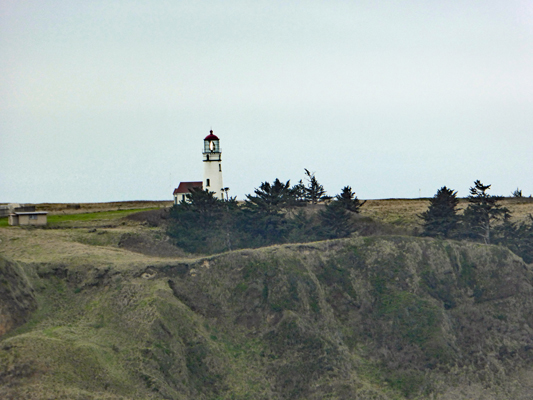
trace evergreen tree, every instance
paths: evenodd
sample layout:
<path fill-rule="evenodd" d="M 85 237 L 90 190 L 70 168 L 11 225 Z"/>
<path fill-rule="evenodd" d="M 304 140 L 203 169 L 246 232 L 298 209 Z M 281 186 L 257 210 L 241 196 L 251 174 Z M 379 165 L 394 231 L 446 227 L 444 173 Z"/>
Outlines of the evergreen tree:
<path fill-rule="evenodd" d="M 420 215 L 424 222 L 424 228 L 423 235 L 435 237 L 449 237 L 457 228 L 459 220 L 456 208 L 459 202 L 457 198 L 457 192 L 444 186 L 438 190 L 434 197 L 430 201 L 429 209 Z"/>
<path fill-rule="evenodd" d="M 301 179 L 298 183 L 290 188 L 290 195 L 292 204 L 296 206 L 302 206 L 306 205 L 306 188 Z"/>
<path fill-rule="evenodd" d="M 308 169 L 304 169 L 308 180 L 308 184 L 305 188 L 305 198 L 313 204 L 317 204 L 320 201 L 330 199 L 330 197 L 326 195 L 326 192 L 323 186 L 317 180 L 314 171 L 312 174 Z"/>
<path fill-rule="evenodd" d="M 287 241 L 292 243 L 313 241 L 321 239 L 319 229 L 319 222 L 317 216 L 311 213 L 306 213 L 305 210 L 300 208 L 293 214 L 287 218 L 287 224 L 288 232 Z"/>
<path fill-rule="evenodd" d="M 331 239 L 336 238 L 341 238 L 349 236 L 355 229 L 354 225 L 351 218 L 353 214 L 358 214 L 366 201 L 361 202 L 355 195 L 350 186 L 345 186 L 342 190 L 340 194 L 336 195 L 334 199 L 331 203 L 327 204 L 325 208 L 319 212 L 320 222 L 320 234 L 325 238 Z"/>
<path fill-rule="evenodd" d="M 487 245 L 491 242 L 491 230 L 494 221 L 511 214 L 509 210 L 497 203 L 503 197 L 499 196 L 493 196 L 487 193 L 492 185 L 484 185 L 478 180 L 476 180 L 473 187 L 470 188 L 470 195 L 468 198 L 469 204 L 464 213 L 463 218 L 469 233 L 475 237 L 481 237 Z"/>
<path fill-rule="evenodd" d="M 326 205 L 324 209 L 319 212 L 320 224 L 319 228 L 321 236 L 326 239 L 343 238 L 348 236 L 354 231 L 350 213 L 340 202 L 333 202 Z"/>
<path fill-rule="evenodd" d="M 286 208 L 290 206 L 293 198 L 290 187 L 290 181 L 283 183 L 277 178 L 272 185 L 268 182 L 263 182 L 258 189 L 254 191 L 255 195 L 246 195 L 242 219 L 239 226 L 253 238 L 250 239 L 255 240 L 254 245 L 263 245 L 283 242 L 287 233 L 287 225 L 284 213 Z"/>
<path fill-rule="evenodd" d="M 180 213 L 191 212 L 198 214 L 199 221 L 203 226 L 211 222 L 215 216 L 221 212 L 224 201 L 217 198 L 215 192 L 210 191 L 207 189 L 204 190 L 197 187 L 192 187 L 184 200 L 180 201 L 178 205 L 171 208 L 171 216 L 176 215 Z"/>
<path fill-rule="evenodd" d="M 233 242 L 238 242 L 235 227 L 236 216 L 239 212 L 239 208 L 235 199 L 221 200 L 217 198 L 215 193 L 197 188 L 191 188 L 186 200 L 182 200 L 179 204 L 173 206 L 170 211 L 170 223 L 167 229 L 168 234 L 178 246 L 189 252 L 198 252 L 211 253 L 231 250 Z"/>
<path fill-rule="evenodd" d="M 255 195 L 246 195 L 245 206 L 246 207 L 251 210 L 264 212 L 268 214 L 277 214 L 291 203 L 292 195 L 290 187 L 290 181 L 283 183 L 277 178 L 272 185 L 268 182 L 263 182 L 258 189 L 254 190 Z"/>
<path fill-rule="evenodd" d="M 336 202 L 341 206 L 347 210 L 356 213 L 360 213 L 360 209 L 366 202 L 366 200 L 362 202 L 355 196 L 355 192 L 353 192 L 350 186 L 345 186 L 340 194 L 335 196 L 334 204 Z"/>

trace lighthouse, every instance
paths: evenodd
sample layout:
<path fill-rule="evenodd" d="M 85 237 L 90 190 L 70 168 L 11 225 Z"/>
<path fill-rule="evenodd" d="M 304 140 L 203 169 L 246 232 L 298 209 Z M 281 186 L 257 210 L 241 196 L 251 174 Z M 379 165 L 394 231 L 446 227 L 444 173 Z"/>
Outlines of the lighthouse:
<path fill-rule="evenodd" d="M 209 135 L 205 137 L 204 141 L 203 154 L 202 152 L 203 158 L 204 169 L 203 178 L 203 189 L 211 192 L 215 192 L 215 196 L 222 200 L 224 199 L 222 174 L 220 141 L 218 137 L 214 135 L 212 129 Z"/>

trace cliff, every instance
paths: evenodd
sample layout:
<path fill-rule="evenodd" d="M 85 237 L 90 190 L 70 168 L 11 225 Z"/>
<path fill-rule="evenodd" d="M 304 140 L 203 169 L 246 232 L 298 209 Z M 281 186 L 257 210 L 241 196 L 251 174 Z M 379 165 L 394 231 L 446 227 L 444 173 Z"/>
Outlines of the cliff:
<path fill-rule="evenodd" d="M 127 263 L 79 261 L 14 262 L 0 259 L 3 279 L 0 292 L 2 337 L 0 343 L 0 397 L 6 399 L 390 399 L 419 398 L 450 399 L 528 399 L 533 397 L 533 294 L 531 267 L 505 248 L 471 243 L 404 237 L 375 237 L 340 240 L 239 251 L 193 260 L 150 260 L 143 258 Z"/>

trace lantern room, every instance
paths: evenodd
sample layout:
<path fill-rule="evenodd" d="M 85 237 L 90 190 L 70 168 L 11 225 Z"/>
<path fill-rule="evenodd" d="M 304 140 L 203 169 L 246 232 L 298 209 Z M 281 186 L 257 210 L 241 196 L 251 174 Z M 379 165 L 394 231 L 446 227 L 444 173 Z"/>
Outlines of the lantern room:
<path fill-rule="evenodd" d="M 220 147 L 219 138 L 215 135 L 214 135 L 212 130 L 211 130 L 209 135 L 204 138 L 204 148 L 203 152 L 204 154 L 209 153 L 220 153 L 221 151 Z"/>

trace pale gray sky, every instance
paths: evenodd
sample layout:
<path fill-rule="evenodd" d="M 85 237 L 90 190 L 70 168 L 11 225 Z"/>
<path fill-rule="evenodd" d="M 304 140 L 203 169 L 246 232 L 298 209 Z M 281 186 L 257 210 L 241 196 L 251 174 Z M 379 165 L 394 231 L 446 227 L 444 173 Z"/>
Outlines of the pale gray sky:
<path fill-rule="evenodd" d="M 181 181 L 202 180 L 201 142 L 211 128 L 220 137 L 223 153 L 224 183 L 231 188 L 231 194 L 243 198 L 262 182 L 278 178 L 296 183 L 310 168 L 332 196 L 350 184 L 360 198 L 430 197 L 442 186 L 452 187 L 465 197 L 476 178 L 493 185 L 492 194 L 508 195 L 519 186 L 526 195 L 533 194 L 533 0 L 389 1 L 95 1 L 1 0 L 0 5 L 0 202 L 84 202 L 171 198 L 172 189 Z"/>

